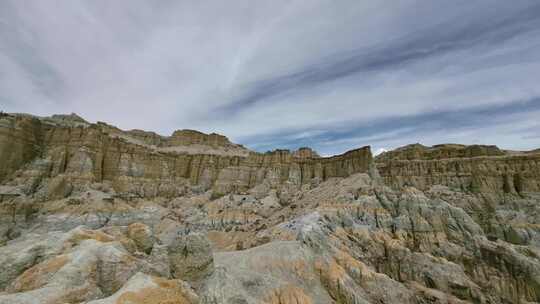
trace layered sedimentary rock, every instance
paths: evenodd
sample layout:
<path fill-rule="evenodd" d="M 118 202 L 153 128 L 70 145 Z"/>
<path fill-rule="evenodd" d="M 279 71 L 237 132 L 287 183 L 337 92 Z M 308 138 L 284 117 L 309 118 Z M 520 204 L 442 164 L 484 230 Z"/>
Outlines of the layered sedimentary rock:
<path fill-rule="evenodd" d="M 501 150 L 494 146 L 437 145 L 431 148 L 416 144 L 382 154 L 373 160 L 368 146 L 333 157 L 321 157 L 310 148 L 254 153 L 220 135 L 181 129 L 168 137 L 140 130 L 124 131 L 104 123 L 91 124 L 74 114 L 41 118 L 19 114 L 0 116 L 0 304 L 69 303 L 108 303 L 247 304 L 470 303 L 495 304 L 540 302 L 540 196 L 538 151 L 521 152 Z"/>
<path fill-rule="evenodd" d="M 371 154 L 368 147 L 348 152 L 343 155 L 329 158 L 320 158 L 310 150 L 305 149 L 295 152 L 279 150 L 263 154 L 250 151 L 238 145 L 233 144 L 224 136 L 216 134 L 206 134 L 189 130 L 175 131 L 171 137 L 162 137 L 154 133 L 136 130 L 125 132 L 104 123 L 90 124 L 76 116 L 63 116 L 44 119 L 23 115 L 4 115 L 0 127 L 0 150 L 1 156 L 0 181 L 15 180 L 14 184 L 26 184 L 24 191 L 28 194 L 38 191 L 43 185 L 52 183 L 55 189 L 48 189 L 46 195 L 61 196 L 65 188 L 79 189 L 88 184 L 109 182 L 118 194 L 146 197 L 165 196 L 175 196 L 188 186 L 199 186 L 204 190 L 215 187 L 216 193 L 227 193 L 233 191 L 244 191 L 265 181 L 275 186 L 288 181 L 297 185 L 309 183 L 314 179 L 321 181 L 331 177 L 346 176 L 353 173 L 366 172 L 371 161 Z"/>
<path fill-rule="evenodd" d="M 213 200 L 206 194 L 177 198 L 178 202 L 140 200 L 131 206 L 134 211 L 152 207 L 155 213 L 161 213 L 156 222 L 141 218 L 148 226 L 133 219 L 130 226 L 111 220 L 103 228 L 91 229 L 80 227 L 63 232 L 44 229 L 22 230 L 21 236 L 0 247 L 0 260 L 3 266 L 0 272 L 0 303 L 38 303 L 44 299 L 52 303 L 119 303 L 148 303 L 159 300 L 175 303 L 321 303 L 524 303 L 540 301 L 540 259 L 538 254 L 539 232 L 531 224 L 538 221 L 537 212 L 531 212 L 531 218 L 524 220 L 531 225 L 526 235 L 535 237 L 518 245 L 493 237 L 468 213 L 465 204 L 482 205 L 481 200 L 474 195 L 440 186 L 425 192 L 409 187 L 393 191 L 365 173 L 342 178 L 334 178 L 298 191 L 289 205 L 272 204 L 272 190 L 258 200 L 254 195 L 228 196 Z M 208 234 L 214 254 L 201 234 Z M 525 203 L 530 198 L 516 198 L 515 204 Z M 155 235 L 155 240 L 148 242 L 148 235 Z M 92 208 L 85 208 L 86 212 L 96 213 Z M 33 222 L 40 222 L 39 215 Z"/>
<path fill-rule="evenodd" d="M 467 145 L 451 144 L 446 144 L 436 145 L 429 147 L 419 144 L 413 144 L 382 153 L 377 159 L 382 162 L 393 160 L 435 160 L 451 158 L 466 158 L 482 156 L 502 156 L 506 153 L 502 151 L 496 146 L 476 145 L 465 146 Z"/>
<path fill-rule="evenodd" d="M 37 119 L 26 117 L 15 118 L 7 114 L 0 114 L 0 181 L 5 179 L 13 172 L 39 155 L 40 151 L 42 137 L 41 128 L 41 122 Z"/>
<path fill-rule="evenodd" d="M 166 145 L 171 146 L 176 146 L 196 144 L 200 144 L 214 146 L 223 146 L 232 145 L 228 138 L 222 135 L 214 133 L 209 134 L 205 134 L 201 132 L 193 130 L 178 130 L 173 133 L 171 137 L 167 142 Z"/>
<path fill-rule="evenodd" d="M 317 154 L 317 152 L 308 147 L 302 147 L 297 150 L 293 152 L 293 156 L 300 158 L 317 158 L 321 157 Z"/>
<path fill-rule="evenodd" d="M 428 189 L 434 185 L 443 185 L 467 191 L 490 193 L 509 193 L 540 192 L 540 153 L 513 152 L 503 151 L 494 146 L 487 146 L 441 145 L 430 147 L 415 144 L 381 154 L 376 159 L 378 169 L 385 182 L 389 185 L 398 188 L 404 186 L 413 186 L 420 189 Z"/>

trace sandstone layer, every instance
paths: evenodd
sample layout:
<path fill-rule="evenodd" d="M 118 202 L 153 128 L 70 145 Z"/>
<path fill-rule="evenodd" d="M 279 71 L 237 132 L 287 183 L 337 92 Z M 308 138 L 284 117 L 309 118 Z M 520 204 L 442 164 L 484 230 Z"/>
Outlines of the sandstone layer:
<path fill-rule="evenodd" d="M 529 152 L 521 152 L 503 151 L 495 146 L 483 146 L 479 145 L 469 146 L 451 144 L 426 147 L 418 144 L 414 144 L 379 155 L 376 160 L 378 169 L 386 184 L 397 188 L 407 185 L 422 189 L 427 189 L 434 185 L 443 185 L 464 190 L 487 193 L 511 193 L 540 192 L 540 154 L 533 151 Z"/>
<path fill-rule="evenodd" d="M 25 185 L 21 190 L 28 195 L 43 195 L 47 198 L 66 196 L 71 189 L 80 190 L 93 183 L 109 183 L 116 194 L 122 196 L 154 197 L 159 196 L 175 197 L 187 187 L 200 187 L 203 191 L 215 187 L 215 195 L 243 191 L 265 182 L 275 187 L 286 182 L 299 186 L 314 181 L 322 181 L 331 177 L 344 177 L 353 173 L 366 172 L 371 162 L 371 154 L 368 147 L 348 152 L 342 155 L 328 158 L 321 158 L 305 149 L 294 152 L 279 150 L 262 154 L 249 151 L 241 146 L 230 143 L 225 136 L 186 130 L 175 131 L 171 137 L 162 137 L 154 133 L 139 131 L 122 131 L 104 123 L 90 124 L 75 115 L 49 118 L 39 118 L 26 115 L 14 115 L 4 114 L 0 119 L 0 181 L 11 181 L 14 186 Z M 45 189 L 43 194 L 38 192 L 52 183 L 55 189 Z"/>
<path fill-rule="evenodd" d="M 90 124 L 75 114 L 38 117 L 21 114 L 2 114 L 0 122 L 0 303 L 103 303 L 239 304 L 478 303 L 540 303 L 540 152 L 503 151 L 494 146 L 469 146 L 450 144 L 427 147 L 417 144 L 400 148 L 372 158 L 369 146 L 332 157 L 321 157 L 308 148 L 257 153 L 233 143 L 221 135 L 181 130 L 168 137 L 140 130 L 124 131 L 104 123 Z"/>

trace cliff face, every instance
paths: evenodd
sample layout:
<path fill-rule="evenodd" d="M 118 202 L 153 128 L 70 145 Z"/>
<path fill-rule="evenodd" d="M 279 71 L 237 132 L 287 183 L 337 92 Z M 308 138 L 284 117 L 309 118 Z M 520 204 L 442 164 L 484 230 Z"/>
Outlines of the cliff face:
<path fill-rule="evenodd" d="M 25 185 L 24 190 L 28 195 L 43 188 L 47 197 L 83 188 L 93 183 L 110 184 L 117 194 L 143 197 L 174 196 L 184 192 L 186 187 L 197 187 L 204 191 L 213 188 L 216 194 L 245 191 L 259 184 L 266 183 L 274 187 L 287 182 L 297 186 L 313 182 L 319 182 L 331 177 L 342 177 L 361 172 L 366 172 L 371 162 L 371 154 L 368 147 L 348 152 L 342 155 L 328 158 L 320 158 L 306 150 L 295 152 L 279 150 L 262 154 L 250 151 L 229 141 L 225 136 L 188 130 L 175 131 L 171 137 L 163 137 L 154 133 L 137 130 L 125 132 L 103 123 L 91 124 L 76 117 L 66 116 L 43 119 L 18 115 L 5 115 L 0 126 L 1 180 Z M 52 182 L 65 189 L 45 189 Z"/>
<path fill-rule="evenodd" d="M 41 124 L 39 120 L 29 117 L 13 117 L 6 114 L 0 114 L 0 182 L 6 179 L 13 172 L 39 155 L 42 141 Z"/>
<path fill-rule="evenodd" d="M 505 152 L 494 146 L 486 146 L 440 145 L 432 147 L 426 147 L 419 145 L 411 145 L 396 150 L 384 153 L 376 158 L 377 167 L 385 183 L 395 188 L 399 188 L 403 186 L 411 186 L 421 189 L 427 189 L 435 185 L 443 185 L 467 191 L 490 193 L 512 193 L 535 192 L 540 191 L 540 154 L 532 151 L 528 153 Z"/>
<path fill-rule="evenodd" d="M 176 130 L 172 135 L 170 139 L 166 145 L 171 146 L 178 146 L 185 145 L 200 144 L 214 146 L 228 146 L 232 145 L 228 138 L 222 135 L 214 133 L 209 134 L 205 134 L 201 132 L 193 130 Z"/>
<path fill-rule="evenodd" d="M 424 146 L 420 144 L 412 144 L 390 151 L 384 152 L 377 157 L 377 161 L 384 162 L 394 160 L 435 160 L 453 158 L 467 158 L 481 156 L 502 156 L 506 154 L 496 146 L 490 145 L 491 146 L 481 145 L 470 145 L 470 146 L 455 144 L 443 144 L 430 147 Z"/>
<path fill-rule="evenodd" d="M 257 153 L 229 141 L 225 136 L 181 129 L 168 137 L 140 130 L 123 131 L 105 123 L 92 124 L 73 114 L 40 118 L 21 114 L 0 116 L 0 303 L 189 303 L 193 304 L 270 303 L 288 304 L 427 303 L 472 303 L 495 304 L 540 302 L 540 151 L 521 152 L 501 150 L 494 146 L 442 145 L 427 147 L 417 144 L 387 152 L 373 159 L 368 146 L 331 157 L 321 157 L 308 148 Z"/>

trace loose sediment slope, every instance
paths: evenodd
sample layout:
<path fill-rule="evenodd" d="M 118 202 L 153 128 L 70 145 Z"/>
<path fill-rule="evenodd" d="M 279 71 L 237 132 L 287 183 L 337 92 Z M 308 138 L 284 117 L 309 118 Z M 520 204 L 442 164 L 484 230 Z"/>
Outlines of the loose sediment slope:
<path fill-rule="evenodd" d="M 92 124 L 73 114 L 41 118 L 20 114 L 3 114 L 0 118 L 0 298 L 0 303 L 282 303 L 523 303 L 540 301 L 540 154 L 536 151 L 526 152 L 504 151 L 494 146 L 441 145 L 428 148 L 417 144 L 387 152 L 373 159 L 368 146 L 338 156 L 323 158 L 307 147 L 296 151 L 278 150 L 262 154 L 247 150 L 220 135 L 181 129 L 169 137 L 139 130 L 123 131 L 103 123 Z"/>

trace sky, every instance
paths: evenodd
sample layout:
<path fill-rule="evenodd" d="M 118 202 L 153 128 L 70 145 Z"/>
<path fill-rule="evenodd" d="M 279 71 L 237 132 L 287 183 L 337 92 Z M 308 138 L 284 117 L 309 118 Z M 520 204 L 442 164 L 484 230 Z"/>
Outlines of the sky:
<path fill-rule="evenodd" d="M 0 110 L 45 115 L 74 112 L 92 122 L 104 121 L 124 129 L 145 129 L 167 136 L 177 129 L 192 129 L 223 134 L 236 142 L 258 151 L 309 146 L 326 155 L 337 154 L 370 144 L 374 153 L 417 142 L 427 145 L 444 143 L 495 144 L 504 149 L 527 150 L 540 148 L 540 0 L 400 0 L 302 0 L 294 1 L 272 0 L 189 1 L 175 0 L 146 1 L 140 0 L 53 0 L 1 0 L 0 5 Z"/>

